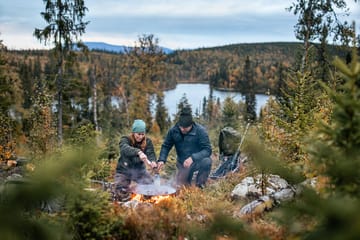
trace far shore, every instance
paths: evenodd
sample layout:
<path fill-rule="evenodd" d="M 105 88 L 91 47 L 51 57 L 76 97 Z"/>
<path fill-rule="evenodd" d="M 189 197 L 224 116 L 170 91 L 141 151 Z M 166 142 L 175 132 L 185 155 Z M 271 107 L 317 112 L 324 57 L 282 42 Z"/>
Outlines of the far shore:
<path fill-rule="evenodd" d="M 206 81 L 195 81 L 184 80 L 177 82 L 177 83 L 174 87 L 170 87 L 163 90 L 163 91 L 167 91 L 175 89 L 177 84 L 210 84 Z M 242 93 L 242 92 L 234 88 L 220 88 L 214 87 L 213 89 L 218 91 L 225 92 L 235 92 Z M 269 95 L 269 93 L 265 91 L 263 92 L 257 92 L 254 94 L 260 94 Z"/>

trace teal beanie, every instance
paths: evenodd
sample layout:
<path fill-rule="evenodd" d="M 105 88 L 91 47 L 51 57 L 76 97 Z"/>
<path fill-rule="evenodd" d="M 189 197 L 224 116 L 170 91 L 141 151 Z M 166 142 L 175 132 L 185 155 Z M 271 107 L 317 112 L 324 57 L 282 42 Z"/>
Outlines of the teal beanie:
<path fill-rule="evenodd" d="M 144 121 L 140 119 L 135 119 L 137 120 L 134 120 L 132 127 L 132 132 L 135 133 L 145 133 L 146 127 L 146 125 Z"/>

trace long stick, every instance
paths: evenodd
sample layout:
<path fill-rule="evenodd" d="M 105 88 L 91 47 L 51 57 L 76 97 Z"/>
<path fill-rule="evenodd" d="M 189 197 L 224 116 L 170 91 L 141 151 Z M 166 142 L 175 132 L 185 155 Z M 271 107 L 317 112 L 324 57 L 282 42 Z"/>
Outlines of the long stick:
<path fill-rule="evenodd" d="M 231 171 L 234 172 L 238 171 L 238 170 L 240 167 L 240 165 L 242 161 L 241 157 L 240 157 L 240 149 L 244 140 L 250 125 L 250 123 L 247 123 L 247 125 L 243 136 L 237 150 L 236 154 L 239 154 L 237 157 L 236 155 L 236 159 L 239 164 L 237 164 L 237 167 L 233 170 Z"/>
<path fill-rule="evenodd" d="M 250 123 L 247 123 L 247 124 L 244 134 L 238 147 L 238 150 L 236 151 L 240 151 L 240 149 L 244 140 L 250 125 Z"/>

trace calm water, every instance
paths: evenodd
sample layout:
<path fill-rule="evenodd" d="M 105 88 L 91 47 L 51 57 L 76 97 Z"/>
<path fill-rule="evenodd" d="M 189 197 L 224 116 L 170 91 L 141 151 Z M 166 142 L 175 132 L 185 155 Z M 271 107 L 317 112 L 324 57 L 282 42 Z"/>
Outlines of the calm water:
<path fill-rule="evenodd" d="M 188 101 L 191 105 L 194 113 L 197 109 L 201 112 L 204 98 L 205 96 L 208 100 L 210 88 L 208 84 L 202 84 L 197 83 L 193 84 L 181 83 L 182 84 L 177 84 L 176 88 L 164 92 L 164 103 L 168 110 L 169 115 L 173 118 L 176 113 L 178 104 L 183 95 L 185 94 Z M 221 103 L 229 96 L 233 98 L 235 102 L 239 102 L 239 101 L 243 100 L 241 94 L 237 92 L 229 92 L 213 90 L 213 95 L 216 101 L 219 97 Z M 262 94 L 256 94 L 256 110 L 258 115 L 260 112 L 260 108 L 265 105 L 269 97 L 268 95 Z"/>

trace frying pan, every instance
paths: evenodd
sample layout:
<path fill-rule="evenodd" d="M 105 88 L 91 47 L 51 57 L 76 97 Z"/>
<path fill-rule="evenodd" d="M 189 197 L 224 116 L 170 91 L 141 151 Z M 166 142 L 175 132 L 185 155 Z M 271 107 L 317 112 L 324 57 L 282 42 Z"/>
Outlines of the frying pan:
<path fill-rule="evenodd" d="M 170 186 L 164 185 L 146 184 L 137 184 L 133 189 L 132 191 L 133 193 L 142 195 L 147 196 L 156 196 L 171 195 L 175 193 L 176 193 L 176 189 Z"/>

